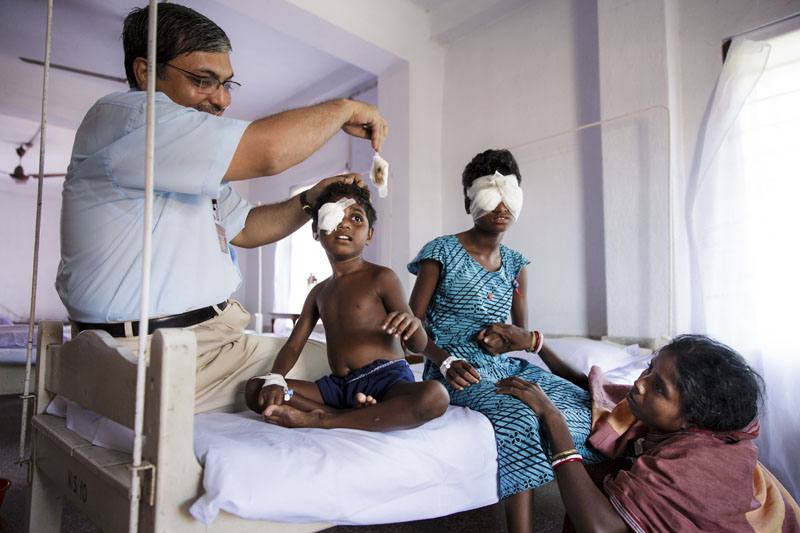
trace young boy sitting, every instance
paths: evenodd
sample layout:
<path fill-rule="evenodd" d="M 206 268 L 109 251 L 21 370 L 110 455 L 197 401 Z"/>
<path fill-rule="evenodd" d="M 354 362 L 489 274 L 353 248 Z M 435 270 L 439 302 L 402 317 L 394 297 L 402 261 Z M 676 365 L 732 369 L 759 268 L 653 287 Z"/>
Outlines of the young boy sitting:
<path fill-rule="evenodd" d="M 287 427 L 349 428 L 375 431 L 412 428 L 445 414 L 450 397 L 445 388 L 436 381 L 416 382 L 405 358 L 401 340 L 412 352 L 421 352 L 426 346 L 427 336 L 419 320 L 412 314 L 399 279 L 391 269 L 367 262 L 362 257 L 363 248 L 370 244 L 377 215 L 370 202 L 368 189 L 352 184 L 334 183 L 322 192 L 313 211 L 313 233 L 327 253 L 333 272 L 331 276 L 314 287 L 307 297 L 292 333 L 278 354 L 270 375 L 250 378 L 245 393 L 248 407 L 264 416 L 265 421 Z M 283 378 L 296 363 L 300 353 L 320 317 L 326 330 L 328 363 L 333 373 L 314 382 Z"/>

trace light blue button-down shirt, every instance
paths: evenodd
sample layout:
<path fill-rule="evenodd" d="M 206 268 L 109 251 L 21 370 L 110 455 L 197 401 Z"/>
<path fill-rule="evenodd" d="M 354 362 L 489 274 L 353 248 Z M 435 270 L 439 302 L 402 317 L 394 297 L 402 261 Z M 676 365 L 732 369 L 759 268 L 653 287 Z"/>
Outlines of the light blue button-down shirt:
<path fill-rule="evenodd" d="M 138 320 L 141 294 L 141 258 L 144 204 L 145 132 L 145 91 L 132 91 L 104 96 L 89 110 L 76 134 L 71 161 L 63 189 L 61 221 L 61 258 L 56 281 L 56 288 L 71 318 L 83 322 Z M 164 93 L 156 93 L 155 159 L 150 316 L 170 315 L 215 304 L 227 299 L 242 281 L 234 249 L 229 244 L 223 253 L 219 243 L 211 199 L 217 199 L 219 224 L 225 228 L 228 242 L 242 230 L 251 205 L 222 180 L 248 122 L 215 116 L 175 104 Z"/>

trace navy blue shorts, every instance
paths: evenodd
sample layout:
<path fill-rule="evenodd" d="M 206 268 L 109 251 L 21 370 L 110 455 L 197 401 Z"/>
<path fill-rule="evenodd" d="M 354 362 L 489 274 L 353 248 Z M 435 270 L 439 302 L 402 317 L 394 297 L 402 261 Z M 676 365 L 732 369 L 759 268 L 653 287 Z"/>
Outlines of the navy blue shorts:
<path fill-rule="evenodd" d="M 377 401 L 381 401 L 387 390 L 399 382 L 414 382 L 415 378 L 406 360 L 402 359 L 394 360 L 383 360 L 379 359 L 342 377 L 331 375 L 323 377 L 316 381 L 325 405 L 340 409 L 354 407 L 354 399 L 356 394 L 360 392 L 373 397 Z"/>

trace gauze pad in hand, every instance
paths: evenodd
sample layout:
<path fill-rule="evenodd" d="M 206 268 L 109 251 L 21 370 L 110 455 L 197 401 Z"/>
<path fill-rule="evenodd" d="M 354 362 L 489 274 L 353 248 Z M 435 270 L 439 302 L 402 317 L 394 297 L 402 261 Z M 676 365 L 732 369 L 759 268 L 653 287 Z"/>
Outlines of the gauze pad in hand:
<path fill-rule="evenodd" d="M 493 175 L 485 176 L 475 179 L 467 191 L 467 195 L 471 202 L 470 211 L 474 220 L 478 219 L 494 210 L 502 201 L 514 219 L 518 219 L 523 201 L 523 192 L 517 181 L 516 176 L 512 174 L 505 176 L 496 171 Z"/>
<path fill-rule="evenodd" d="M 389 166 L 387 162 L 376 152 L 373 157 L 373 163 L 370 175 L 371 182 L 378 188 L 378 193 L 380 198 L 385 198 L 388 193 L 388 178 Z"/>
<path fill-rule="evenodd" d="M 332 233 L 344 218 L 346 208 L 356 203 L 355 199 L 349 198 L 342 198 L 335 202 L 329 202 L 324 204 L 319 208 L 318 215 L 318 227 L 319 231 L 324 231 L 329 234 Z"/>

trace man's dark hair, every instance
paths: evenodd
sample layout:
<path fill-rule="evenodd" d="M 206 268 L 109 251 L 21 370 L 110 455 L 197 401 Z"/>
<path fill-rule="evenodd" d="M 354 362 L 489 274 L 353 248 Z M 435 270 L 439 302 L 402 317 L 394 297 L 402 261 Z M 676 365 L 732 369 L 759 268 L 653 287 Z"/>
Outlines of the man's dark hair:
<path fill-rule="evenodd" d="M 314 225 L 318 224 L 318 213 L 321 206 L 329 202 L 334 202 L 343 197 L 352 197 L 364 210 L 370 227 L 373 227 L 377 220 L 377 215 L 375 210 L 371 203 L 369 190 L 365 187 L 361 187 L 355 184 L 348 184 L 341 182 L 334 182 L 326 187 L 321 193 L 313 207 L 312 218 Z"/>
<path fill-rule="evenodd" d="M 462 174 L 462 183 L 465 193 L 476 179 L 488 175 L 492 175 L 497 171 L 504 175 L 515 174 L 519 185 L 521 182 L 521 177 L 518 165 L 510 151 L 503 149 L 490 149 L 476 155 L 465 168 Z"/>
<path fill-rule="evenodd" d="M 714 431 L 731 431 L 745 428 L 756 417 L 763 398 L 763 380 L 746 362 L 740 354 L 724 344 L 703 335 L 681 335 L 661 349 L 675 356 L 676 369 L 675 384 L 681 396 L 681 411 L 687 422 L 699 428 Z"/>
<path fill-rule="evenodd" d="M 171 3 L 158 3 L 157 7 L 156 66 L 156 74 L 160 79 L 164 79 L 165 63 L 180 55 L 193 52 L 229 52 L 231 48 L 230 40 L 223 30 L 207 17 L 185 6 Z M 134 8 L 124 19 L 122 38 L 125 57 L 124 61 L 127 79 L 131 88 L 138 89 L 133 69 L 133 62 L 138 57 L 147 58 L 149 7 Z"/>

